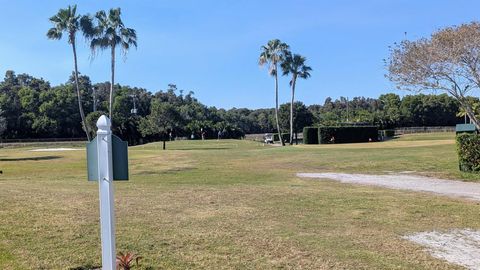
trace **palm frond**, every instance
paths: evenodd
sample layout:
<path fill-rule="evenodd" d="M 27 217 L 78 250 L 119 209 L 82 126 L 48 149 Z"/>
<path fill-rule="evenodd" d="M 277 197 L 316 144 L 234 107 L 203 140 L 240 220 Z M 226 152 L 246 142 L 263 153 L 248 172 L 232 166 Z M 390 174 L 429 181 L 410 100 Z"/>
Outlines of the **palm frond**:
<path fill-rule="evenodd" d="M 53 39 L 60 40 L 62 37 L 62 33 L 60 30 L 59 32 L 57 28 L 50 28 L 47 33 L 48 34 L 46 34 L 49 39 Z"/>

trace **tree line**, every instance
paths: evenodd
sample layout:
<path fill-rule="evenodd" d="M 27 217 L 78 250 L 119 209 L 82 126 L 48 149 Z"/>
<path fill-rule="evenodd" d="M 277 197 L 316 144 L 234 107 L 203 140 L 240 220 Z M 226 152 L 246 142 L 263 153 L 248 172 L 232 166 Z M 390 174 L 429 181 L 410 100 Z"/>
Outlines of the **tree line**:
<path fill-rule="evenodd" d="M 202 132 L 206 138 L 238 138 L 251 133 L 271 133 L 276 131 L 275 108 L 258 109 L 234 108 L 228 110 L 205 105 L 195 98 L 193 92 L 179 89 L 174 84 L 170 84 L 163 90 L 153 93 L 143 88 L 126 86 L 117 84 L 113 99 L 113 125 L 114 133 L 133 144 L 153 140 L 173 137 L 201 138 Z M 46 80 L 25 74 L 16 74 L 12 71 L 7 71 L 4 78 L 0 83 L 0 134 L 2 138 L 10 139 L 33 138 L 72 138 L 85 137 L 78 108 L 75 79 L 73 74 L 65 83 L 53 86 Z M 420 94 L 401 97 L 393 92 L 376 98 L 357 97 L 349 99 L 343 97 L 338 99 L 327 98 L 323 104 L 306 105 L 299 101 L 295 102 L 293 115 L 296 120 L 292 132 L 301 132 L 303 127 L 313 125 L 336 125 L 344 123 L 377 125 L 381 128 L 388 128 L 412 126 L 450 126 L 464 121 L 459 102 L 446 94 L 436 95 L 428 95 Z M 110 82 L 92 83 L 88 76 L 78 75 L 79 90 L 89 132 L 92 137 L 96 129 L 95 122 L 101 114 L 108 114 L 111 86 Z M 279 106 L 279 124 L 281 129 L 288 130 L 290 126 L 290 102 Z"/>

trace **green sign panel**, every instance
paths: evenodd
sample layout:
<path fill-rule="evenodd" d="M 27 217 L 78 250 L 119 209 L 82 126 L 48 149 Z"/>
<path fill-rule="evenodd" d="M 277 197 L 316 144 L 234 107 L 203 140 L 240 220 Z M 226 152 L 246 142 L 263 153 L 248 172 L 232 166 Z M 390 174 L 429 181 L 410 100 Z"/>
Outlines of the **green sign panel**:
<path fill-rule="evenodd" d="M 476 131 L 476 126 L 473 124 L 457 124 L 456 127 L 456 133 L 475 133 Z"/>
<path fill-rule="evenodd" d="M 112 134 L 112 155 L 113 175 L 114 181 L 124 181 L 128 180 L 129 173 L 128 170 L 128 143 L 122 140 L 118 137 Z M 94 138 L 91 142 L 87 143 L 87 159 L 88 181 L 98 181 L 98 169 L 97 138 Z"/>

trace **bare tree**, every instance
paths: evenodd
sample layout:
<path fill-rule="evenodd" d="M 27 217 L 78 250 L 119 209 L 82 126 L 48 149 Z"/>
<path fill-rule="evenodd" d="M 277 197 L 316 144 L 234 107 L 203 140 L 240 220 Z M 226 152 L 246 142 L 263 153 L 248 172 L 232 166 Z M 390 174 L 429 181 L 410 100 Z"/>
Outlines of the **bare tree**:
<path fill-rule="evenodd" d="M 405 40 L 391 47 L 391 54 L 387 64 L 389 73 L 387 77 L 396 84 L 397 88 L 416 92 L 437 90 L 444 91 L 456 98 L 477 128 L 480 129 L 480 123 L 475 114 L 467 97 L 472 91 L 480 89 L 480 25 L 477 21 L 467 24 L 445 28 L 433 33 L 430 38 L 424 38 L 414 41 Z"/>

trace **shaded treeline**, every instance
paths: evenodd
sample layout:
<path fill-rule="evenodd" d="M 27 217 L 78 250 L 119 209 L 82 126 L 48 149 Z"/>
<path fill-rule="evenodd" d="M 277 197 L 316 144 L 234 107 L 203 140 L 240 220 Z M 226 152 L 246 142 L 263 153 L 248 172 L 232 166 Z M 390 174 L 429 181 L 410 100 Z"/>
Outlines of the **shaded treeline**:
<path fill-rule="evenodd" d="M 227 110 L 206 106 L 196 99 L 193 92 L 181 90 L 171 83 L 166 89 L 153 93 L 141 88 L 117 85 L 113 105 L 113 123 L 114 133 L 133 144 L 143 141 L 158 140 L 166 136 L 196 138 L 201 138 L 201 132 L 208 138 L 237 138 L 246 133 L 263 133 L 276 131 L 276 123 L 273 109 L 257 109 L 235 108 Z M 6 126 L 2 138 L 14 139 L 29 138 L 45 138 L 54 137 L 59 138 L 84 137 L 78 106 L 73 75 L 66 83 L 52 87 L 48 81 L 25 74 L 16 75 L 13 71 L 7 71 L 4 78 L 0 83 L 0 123 Z M 383 128 L 410 126 L 447 126 L 462 122 L 463 118 L 456 117 L 460 106 L 455 99 L 446 95 L 408 95 L 402 98 L 395 94 L 383 94 L 378 98 L 355 97 L 349 100 L 342 98 L 335 100 L 327 98 L 323 104 L 306 106 L 301 102 L 296 102 L 294 112 L 295 124 L 294 131 L 300 132 L 307 125 L 334 125 L 340 123 L 365 123 L 377 125 Z M 99 115 L 108 113 L 110 86 L 110 82 L 92 84 L 88 76 L 79 76 L 79 85 L 88 126 L 92 133 L 96 130 L 95 122 Z M 289 130 L 290 107 L 288 103 L 280 105 L 279 112 L 280 128 L 285 131 Z"/>

